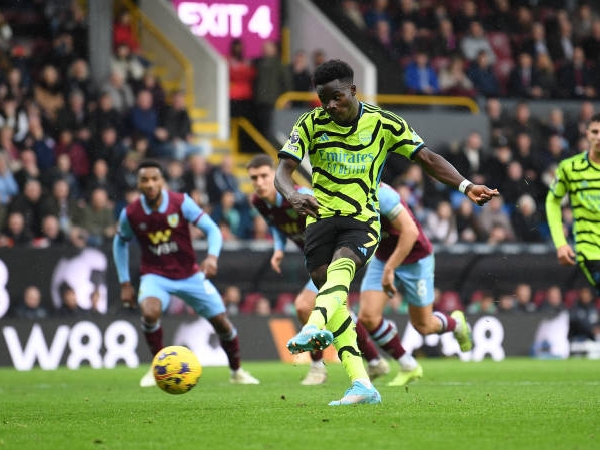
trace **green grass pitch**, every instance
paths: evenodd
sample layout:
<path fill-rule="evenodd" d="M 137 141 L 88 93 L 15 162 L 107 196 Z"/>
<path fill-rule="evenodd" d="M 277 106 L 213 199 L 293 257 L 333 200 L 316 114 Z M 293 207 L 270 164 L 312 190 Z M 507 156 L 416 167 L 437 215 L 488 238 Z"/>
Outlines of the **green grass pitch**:
<path fill-rule="evenodd" d="M 457 359 L 421 359 L 425 378 L 405 388 L 389 387 L 384 384 L 393 377 L 393 373 L 375 382 L 383 397 L 383 405 L 326 406 L 329 401 L 341 397 L 349 384 L 340 364 L 329 364 L 329 381 L 323 386 L 300 386 L 299 381 L 307 371 L 307 366 L 268 362 L 245 363 L 244 367 L 262 381 L 258 386 L 229 385 L 227 368 L 206 367 L 198 385 L 186 395 L 169 395 L 156 388 L 140 388 L 137 383 L 147 368 L 103 370 L 92 369 L 20 372 L 5 368 L 0 370 L 0 449 L 38 450 L 51 449 L 188 449 L 211 450 L 230 449 L 285 450 L 364 449 L 375 450 L 398 449 L 432 450 L 439 449 L 481 450 L 490 449 L 600 449 L 600 361 L 581 359 L 557 360 L 508 359 L 504 361 L 462 362 Z"/>

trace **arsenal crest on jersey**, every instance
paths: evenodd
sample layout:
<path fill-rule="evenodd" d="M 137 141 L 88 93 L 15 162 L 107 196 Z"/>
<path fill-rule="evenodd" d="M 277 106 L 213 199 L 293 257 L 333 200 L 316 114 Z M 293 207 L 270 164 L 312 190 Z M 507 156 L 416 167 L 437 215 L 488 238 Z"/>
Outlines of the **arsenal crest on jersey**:
<path fill-rule="evenodd" d="M 167 216 L 167 221 L 170 227 L 173 228 L 177 227 L 179 223 L 179 214 L 175 213 Z"/>

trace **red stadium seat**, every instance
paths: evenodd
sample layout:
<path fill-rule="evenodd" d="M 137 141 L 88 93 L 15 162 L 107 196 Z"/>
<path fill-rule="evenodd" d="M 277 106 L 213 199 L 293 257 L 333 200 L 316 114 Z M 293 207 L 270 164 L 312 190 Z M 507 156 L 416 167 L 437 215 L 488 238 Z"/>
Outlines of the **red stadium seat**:
<path fill-rule="evenodd" d="M 279 314 L 290 314 L 294 309 L 294 302 L 296 294 L 289 292 L 281 292 L 277 297 L 275 305 L 273 312 Z"/>
<path fill-rule="evenodd" d="M 464 310 L 464 306 L 462 303 L 460 296 L 458 292 L 453 290 L 448 290 L 442 292 L 439 302 L 435 307 L 440 311 L 448 314 L 455 310 Z"/>
<path fill-rule="evenodd" d="M 249 314 L 254 312 L 259 299 L 263 297 L 263 294 L 259 292 L 251 292 L 246 295 L 240 306 L 240 312 Z"/>
<path fill-rule="evenodd" d="M 579 297 L 579 290 L 577 289 L 572 289 L 565 292 L 563 298 L 563 302 L 566 308 L 569 309 L 573 306 L 574 306 L 577 301 Z"/>
<path fill-rule="evenodd" d="M 487 37 L 493 50 L 496 55 L 497 59 L 512 59 L 512 50 L 510 41 L 509 37 L 505 32 L 499 31 L 487 32 Z"/>
<path fill-rule="evenodd" d="M 538 289 L 534 294 L 533 299 L 533 303 L 537 306 L 535 307 L 539 307 L 544 300 L 545 300 L 546 292 L 544 289 Z"/>

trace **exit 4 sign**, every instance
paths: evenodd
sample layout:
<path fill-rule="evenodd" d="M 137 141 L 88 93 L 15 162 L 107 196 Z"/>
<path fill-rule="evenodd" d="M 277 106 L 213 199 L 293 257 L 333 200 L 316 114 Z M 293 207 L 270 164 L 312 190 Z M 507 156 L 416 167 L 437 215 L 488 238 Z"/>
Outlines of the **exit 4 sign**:
<path fill-rule="evenodd" d="M 252 58 L 260 56 L 262 44 L 265 40 L 279 41 L 280 35 L 280 0 L 231 0 L 227 1 L 205 0 L 171 0 L 180 20 L 189 27 L 193 34 L 206 39 L 224 56 L 228 56 L 230 41 L 238 37 L 243 41 L 247 57 Z"/>

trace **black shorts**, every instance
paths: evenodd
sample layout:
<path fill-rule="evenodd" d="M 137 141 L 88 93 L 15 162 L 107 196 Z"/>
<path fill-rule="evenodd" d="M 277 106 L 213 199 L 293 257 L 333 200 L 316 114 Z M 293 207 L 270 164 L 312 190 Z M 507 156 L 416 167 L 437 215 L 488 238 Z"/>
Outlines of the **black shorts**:
<path fill-rule="evenodd" d="M 590 284 L 595 288 L 598 295 L 600 295 L 600 260 L 592 260 L 584 259 L 579 262 L 579 266 Z"/>
<path fill-rule="evenodd" d="M 380 238 L 379 223 L 370 224 L 348 217 L 333 216 L 329 218 L 321 219 L 309 225 L 305 231 L 305 242 L 304 251 L 307 269 L 311 272 L 322 266 L 331 263 L 333 255 L 337 249 L 345 247 L 354 252 L 364 265 L 369 261 L 376 251 Z"/>

